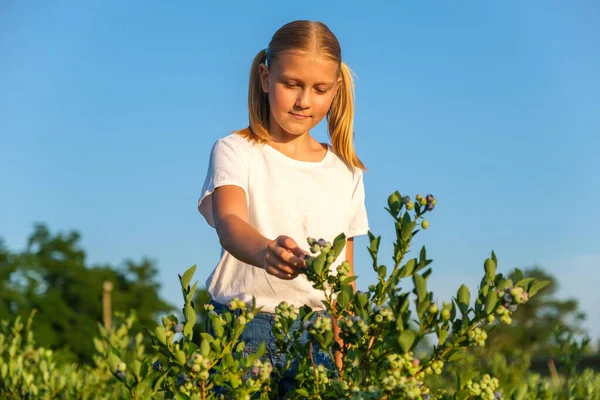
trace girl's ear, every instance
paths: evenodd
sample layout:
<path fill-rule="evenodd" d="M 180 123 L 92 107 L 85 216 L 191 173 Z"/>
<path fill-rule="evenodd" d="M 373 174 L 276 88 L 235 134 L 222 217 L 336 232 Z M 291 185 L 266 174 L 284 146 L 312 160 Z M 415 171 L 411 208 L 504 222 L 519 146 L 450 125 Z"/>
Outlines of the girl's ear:
<path fill-rule="evenodd" d="M 270 72 L 267 66 L 263 63 L 259 66 L 259 72 L 261 84 L 262 91 L 265 93 L 269 93 L 269 74 Z"/>

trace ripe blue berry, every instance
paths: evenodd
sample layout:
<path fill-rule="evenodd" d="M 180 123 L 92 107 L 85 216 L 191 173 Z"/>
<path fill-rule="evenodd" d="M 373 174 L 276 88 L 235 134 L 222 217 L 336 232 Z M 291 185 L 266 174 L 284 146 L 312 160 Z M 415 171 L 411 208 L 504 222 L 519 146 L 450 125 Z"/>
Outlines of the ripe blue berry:
<path fill-rule="evenodd" d="M 407 205 L 409 205 L 407 204 L 411 201 L 410 196 L 404 196 L 403 199 L 404 204 Z"/>
<path fill-rule="evenodd" d="M 180 333 L 183 332 L 184 328 L 184 325 L 182 323 L 178 323 L 175 327 L 175 331 L 176 333 Z"/>
<path fill-rule="evenodd" d="M 124 371 L 119 370 L 117 371 L 116 372 L 116 376 L 121 380 L 125 380 L 126 376 L 126 372 Z"/>
<path fill-rule="evenodd" d="M 513 298 L 510 293 L 505 293 L 503 299 L 505 302 L 510 303 L 512 302 Z"/>
<path fill-rule="evenodd" d="M 320 247 L 325 247 L 327 242 L 323 239 L 322 238 L 318 240 L 317 243 Z"/>
<path fill-rule="evenodd" d="M 153 365 L 153 370 L 159 372 L 161 371 L 163 367 L 161 362 L 157 360 Z"/>
<path fill-rule="evenodd" d="M 512 304 L 508 306 L 508 310 L 511 312 L 515 312 L 517 310 L 517 306 L 516 304 Z"/>
<path fill-rule="evenodd" d="M 428 211 L 432 211 L 435 207 L 435 206 L 432 202 L 428 202 L 426 206 L 426 210 Z"/>

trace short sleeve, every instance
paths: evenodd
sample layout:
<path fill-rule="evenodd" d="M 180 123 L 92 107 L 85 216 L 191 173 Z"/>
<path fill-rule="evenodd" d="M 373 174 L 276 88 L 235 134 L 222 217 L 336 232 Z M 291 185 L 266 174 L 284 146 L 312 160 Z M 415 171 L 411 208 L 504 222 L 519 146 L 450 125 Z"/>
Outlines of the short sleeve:
<path fill-rule="evenodd" d="M 211 150 L 208 168 L 206 176 L 198 203 L 198 210 L 210 226 L 214 228 L 215 226 L 213 215 L 212 198 L 212 194 L 217 187 L 228 185 L 234 185 L 242 188 L 247 194 L 248 176 L 247 158 L 241 146 L 231 137 L 222 139 L 216 141 Z"/>
<path fill-rule="evenodd" d="M 365 201 L 365 190 L 362 170 L 357 169 L 354 175 L 354 186 L 351 201 L 351 215 L 350 222 L 346 236 L 349 238 L 367 234 L 369 230 L 369 226 Z"/>

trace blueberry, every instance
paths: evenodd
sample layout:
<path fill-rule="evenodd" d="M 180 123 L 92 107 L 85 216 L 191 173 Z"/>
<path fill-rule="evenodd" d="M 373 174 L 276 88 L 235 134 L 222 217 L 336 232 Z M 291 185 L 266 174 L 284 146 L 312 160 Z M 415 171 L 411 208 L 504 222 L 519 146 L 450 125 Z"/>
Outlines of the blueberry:
<path fill-rule="evenodd" d="M 318 240 L 317 243 L 320 247 L 325 247 L 327 242 L 323 239 L 322 238 Z"/>
<path fill-rule="evenodd" d="M 515 312 L 517 309 L 517 305 L 515 304 L 510 305 L 508 306 L 508 310 L 511 312 Z"/>
<path fill-rule="evenodd" d="M 427 394 L 423 394 L 422 396 L 422 400 L 430 400 L 430 395 L 426 393 Z"/>
<path fill-rule="evenodd" d="M 184 328 L 184 325 L 182 323 L 178 323 L 175 327 L 175 331 L 176 333 L 180 333 L 183 332 Z"/>
<path fill-rule="evenodd" d="M 500 392 L 499 391 L 495 391 L 497 392 L 494 392 L 494 400 L 501 400 L 502 398 L 502 396 Z"/>
<path fill-rule="evenodd" d="M 510 303 L 512 302 L 513 298 L 510 293 L 505 293 L 503 299 L 505 302 Z"/>
<path fill-rule="evenodd" d="M 153 365 L 153 369 L 158 372 L 162 370 L 163 367 L 161 362 L 157 360 Z"/>
<path fill-rule="evenodd" d="M 178 386 L 185 384 L 188 379 L 188 376 L 183 374 L 178 374 L 180 375 L 177 375 L 175 384 Z"/>
<path fill-rule="evenodd" d="M 429 194 L 426 196 L 426 200 L 429 204 L 429 202 L 433 202 L 434 198 L 435 197 L 431 194 Z"/>
<path fill-rule="evenodd" d="M 118 370 L 117 372 L 116 370 L 116 376 L 121 380 L 125 380 L 126 376 L 126 372 Z"/>
<path fill-rule="evenodd" d="M 432 202 L 428 202 L 426 206 L 426 210 L 428 211 L 432 211 L 435 207 L 435 206 Z"/>
<path fill-rule="evenodd" d="M 404 204 L 407 205 L 409 205 L 407 204 L 411 201 L 410 196 L 404 196 L 403 199 Z"/>

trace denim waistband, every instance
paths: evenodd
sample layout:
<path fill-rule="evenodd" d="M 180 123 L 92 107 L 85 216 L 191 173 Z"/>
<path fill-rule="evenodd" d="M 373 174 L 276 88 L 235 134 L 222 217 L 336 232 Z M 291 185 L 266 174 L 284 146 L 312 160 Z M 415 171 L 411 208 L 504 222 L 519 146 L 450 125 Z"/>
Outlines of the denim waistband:
<path fill-rule="evenodd" d="M 210 299 L 209 303 L 214 307 L 214 311 L 219 314 L 224 314 L 222 313 L 229 312 L 235 315 L 239 315 L 241 313 L 237 310 L 235 311 L 231 311 L 228 306 L 217 302 Z M 274 320 L 276 315 L 275 313 L 259 312 L 254 315 L 254 318 L 269 320 Z M 321 310 L 319 311 L 315 311 L 313 318 L 320 316 L 332 316 L 325 310 Z"/>

